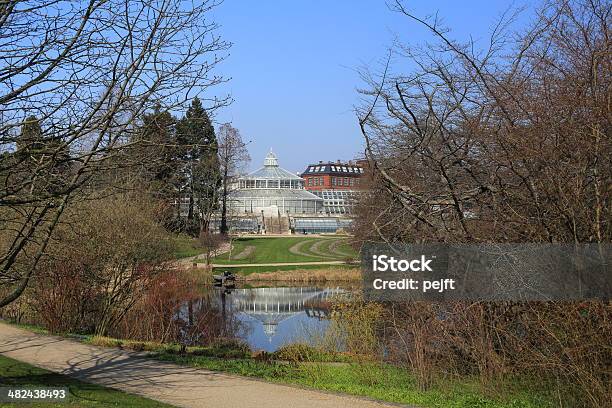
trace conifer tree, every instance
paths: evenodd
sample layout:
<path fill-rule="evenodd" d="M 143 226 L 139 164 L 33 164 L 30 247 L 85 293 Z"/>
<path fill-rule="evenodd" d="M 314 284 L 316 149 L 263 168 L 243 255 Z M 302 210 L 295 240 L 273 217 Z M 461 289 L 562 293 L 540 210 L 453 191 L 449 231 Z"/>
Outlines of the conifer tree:
<path fill-rule="evenodd" d="M 214 128 L 210 119 L 200 100 L 196 96 L 188 109 L 184 118 L 179 121 L 177 128 L 177 140 L 182 152 L 182 170 L 185 183 L 183 187 L 183 196 L 189 199 L 189 207 L 187 217 L 187 232 L 195 235 L 207 230 L 212 213 L 217 208 L 218 192 L 221 182 L 218 156 L 218 144 Z"/>
<path fill-rule="evenodd" d="M 158 104 L 152 113 L 145 115 L 143 119 L 143 124 L 136 136 L 138 142 L 133 154 L 140 156 L 139 161 L 143 163 L 144 177 L 150 184 L 150 188 L 157 197 L 166 200 L 177 199 L 179 190 L 182 183 L 179 160 L 181 159 L 176 134 L 176 120 L 168 111 L 162 110 Z"/>

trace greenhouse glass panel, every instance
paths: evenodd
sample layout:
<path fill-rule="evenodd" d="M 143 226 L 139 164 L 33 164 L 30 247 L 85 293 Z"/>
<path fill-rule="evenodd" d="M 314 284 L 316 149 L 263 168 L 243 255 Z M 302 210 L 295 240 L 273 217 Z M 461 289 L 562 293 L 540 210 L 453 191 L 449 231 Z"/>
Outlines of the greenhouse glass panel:
<path fill-rule="evenodd" d="M 312 219 L 300 218 L 295 220 L 295 232 L 308 234 L 309 233 L 335 233 L 338 228 L 338 224 L 337 219 L 328 219 L 322 218 Z"/>

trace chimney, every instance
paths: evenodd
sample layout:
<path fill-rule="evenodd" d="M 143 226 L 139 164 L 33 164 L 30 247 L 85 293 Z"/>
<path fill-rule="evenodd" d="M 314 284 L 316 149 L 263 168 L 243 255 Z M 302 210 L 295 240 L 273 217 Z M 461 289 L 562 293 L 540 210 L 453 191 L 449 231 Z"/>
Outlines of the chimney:
<path fill-rule="evenodd" d="M 320 159 L 319 164 L 323 164 L 323 161 L 321 160 Z"/>

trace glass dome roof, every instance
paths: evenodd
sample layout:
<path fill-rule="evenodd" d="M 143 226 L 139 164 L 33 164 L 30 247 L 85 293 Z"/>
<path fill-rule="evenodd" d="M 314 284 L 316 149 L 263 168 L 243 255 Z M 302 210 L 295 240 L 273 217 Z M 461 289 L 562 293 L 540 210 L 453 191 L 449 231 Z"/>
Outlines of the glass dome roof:
<path fill-rule="evenodd" d="M 281 179 L 296 180 L 302 180 L 302 178 L 291 172 L 287 170 L 283 169 L 279 167 L 278 160 L 275 154 L 271 150 L 266 157 L 264 161 L 264 166 L 245 176 L 241 177 L 241 179 L 257 179 L 261 180 L 266 179 L 273 179 L 277 180 Z"/>

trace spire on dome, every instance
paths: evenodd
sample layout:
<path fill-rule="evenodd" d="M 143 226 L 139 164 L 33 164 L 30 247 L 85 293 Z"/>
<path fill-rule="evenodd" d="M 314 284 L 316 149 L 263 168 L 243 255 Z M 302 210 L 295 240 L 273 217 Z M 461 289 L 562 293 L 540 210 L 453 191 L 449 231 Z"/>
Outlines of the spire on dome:
<path fill-rule="evenodd" d="M 267 155 L 264 162 L 264 166 L 271 166 L 278 167 L 278 160 L 276 156 L 272 151 L 272 147 Z"/>

